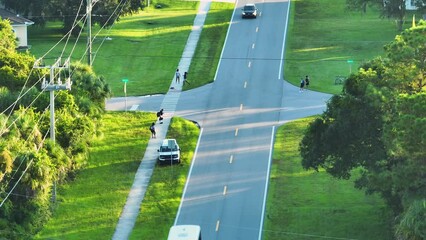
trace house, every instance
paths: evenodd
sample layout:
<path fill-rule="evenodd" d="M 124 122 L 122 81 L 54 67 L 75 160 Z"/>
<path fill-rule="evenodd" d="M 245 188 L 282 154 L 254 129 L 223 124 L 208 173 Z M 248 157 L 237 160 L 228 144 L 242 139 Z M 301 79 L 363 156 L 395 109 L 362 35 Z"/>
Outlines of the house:
<path fill-rule="evenodd" d="M 416 10 L 417 8 L 415 4 L 416 1 L 414 0 L 406 0 L 405 2 L 406 6 L 406 10 Z"/>
<path fill-rule="evenodd" d="M 8 19 L 10 22 L 13 30 L 15 34 L 18 39 L 18 48 L 27 48 L 28 46 L 27 33 L 27 26 L 34 24 L 32 21 L 22 17 L 14 13 L 7 10 L 3 9 L 0 8 L 0 17 L 3 19 Z"/>

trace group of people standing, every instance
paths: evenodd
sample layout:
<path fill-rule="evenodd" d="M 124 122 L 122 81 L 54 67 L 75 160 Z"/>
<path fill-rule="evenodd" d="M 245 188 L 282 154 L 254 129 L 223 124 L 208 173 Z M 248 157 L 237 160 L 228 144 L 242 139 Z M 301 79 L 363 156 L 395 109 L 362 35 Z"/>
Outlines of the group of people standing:
<path fill-rule="evenodd" d="M 180 83 L 180 79 L 181 75 L 179 71 L 179 69 L 177 69 L 175 73 L 175 75 L 176 83 Z M 185 85 L 185 83 L 190 84 L 187 80 L 187 75 L 189 74 L 185 71 L 183 75 L 183 85 Z"/>
<path fill-rule="evenodd" d="M 162 109 L 156 113 L 157 116 L 159 124 L 163 124 L 163 114 L 164 109 Z M 155 123 L 154 121 L 150 126 L 149 128 L 151 133 L 151 137 L 154 138 L 156 138 L 156 134 Z M 180 79 L 181 75 L 179 71 L 179 69 L 176 69 L 175 75 L 175 79 L 176 83 L 180 83 Z M 183 77 L 183 85 L 185 85 L 185 83 L 190 84 L 187 80 L 188 73 L 186 72 L 184 72 Z"/>
<path fill-rule="evenodd" d="M 304 79 L 302 76 L 300 83 L 300 88 L 299 92 L 303 92 L 304 88 L 308 89 L 309 88 L 310 80 L 308 75 L 306 75 Z"/>
<path fill-rule="evenodd" d="M 159 124 L 163 124 L 163 119 L 164 109 L 162 109 L 156 113 L 156 115 L 158 119 Z M 154 121 L 150 126 L 151 137 L 154 138 L 156 138 L 156 134 L 155 123 Z"/>

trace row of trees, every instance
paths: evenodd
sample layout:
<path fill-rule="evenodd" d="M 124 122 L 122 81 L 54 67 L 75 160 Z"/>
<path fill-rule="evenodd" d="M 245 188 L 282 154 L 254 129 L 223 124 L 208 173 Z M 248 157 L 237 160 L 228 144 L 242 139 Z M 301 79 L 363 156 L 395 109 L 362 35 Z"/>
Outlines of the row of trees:
<path fill-rule="evenodd" d="M 0 0 L 4 5 L 6 9 L 12 10 L 34 21 L 38 25 L 42 26 L 48 21 L 53 21 L 58 20 L 63 22 L 63 28 L 64 32 L 68 32 L 72 27 L 74 20 L 77 16 L 83 16 L 86 12 L 86 8 L 87 0 L 16 0 Z M 92 23 L 95 24 L 97 23 L 101 25 L 110 26 L 121 16 L 139 11 L 145 7 L 145 0 L 92 0 L 93 9 L 92 10 Z M 73 29 L 73 33 L 79 33 L 81 25 Z"/>
<path fill-rule="evenodd" d="M 341 94 L 333 96 L 327 105 L 327 110 L 310 125 L 300 145 L 302 164 L 305 169 L 324 169 L 334 177 L 346 179 L 350 178 L 354 170 L 361 170 L 361 175 L 355 182 L 356 187 L 365 190 L 367 194 L 379 193 L 396 215 L 396 229 L 395 233 L 398 239 L 426 239 L 426 72 L 426 21 L 421 21 L 419 26 L 406 30 L 393 41 L 385 46 L 386 56 L 377 58 L 362 64 L 357 73 L 351 75 L 345 83 Z"/>
<path fill-rule="evenodd" d="M 15 51 L 16 46 L 15 37 L 9 22 L 0 19 L 0 113 L 0 168 L 0 238 L 13 239 L 28 239 L 39 230 L 51 214 L 52 187 L 55 181 L 59 183 L 70 179 L 76 171 L 84 165 L 87 158 L 88 148 L 92 139 L 98 132 L 98 119 L 104 108 L 105 100 L 112 93 L 102 77 L 97 77 L 90 67 L 80 64 L 75 64 L 71 66 L 72 91 L 55 91 L 56 127 L 56 144 L 47 138 L 50 124 L 48 107 L 49 103 L 48 93 L 42 93 L 40 79 L 48 73 L 41 69 L 31 69 L 36 58 L 26 53 L 19 53 Z"/>
<path fill-rule="evenodd" d="M 366 13 L 368 6 L 374 6 L 379 8 L 381 12 L 381 17 L 393 18 L 397 20 L 398 30 L 402 31 L 403 24 L 405 19 L 406 11 L 406 2 L 411 1 L 416 8 L 418 12 L 422 14 L 426 8 L 426 0 L 346 0 L 347 5 L 348 9 L 353 10 L 358 10 Z"/>

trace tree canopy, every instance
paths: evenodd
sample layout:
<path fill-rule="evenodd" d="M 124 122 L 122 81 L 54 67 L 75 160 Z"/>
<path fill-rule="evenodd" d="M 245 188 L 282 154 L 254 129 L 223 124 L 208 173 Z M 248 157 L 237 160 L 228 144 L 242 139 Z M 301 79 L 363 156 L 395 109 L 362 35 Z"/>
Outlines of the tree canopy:
<path fill-rule="evenodd" d="M 69 0 L 65 1 L 61 0 L 0 0 L 4 4 L 6 9 L 12 10 L 32 20 L 39 25 L 43 25 L 48 21 L 59 20 L 63 22 L 63 28 L 64 32 L 68 32 L 72 27 L 75 19 L 86 14 L 87 5 L 87 0 Z M 126 1 L 118 0 L 92 0 L 92 24 L 98 24 L 107 26 L 111 26 L 121 16 L 139 11 L 145 7 L 144 0 L 130 0 Z M 77 34 L 83 26 L 80 24 L 72 31 Z"/>
<path fill-rule="evenodd" d="M 406 2 L 409 0 L 346 0 L 347 6 L 348 9 L 353 10 L 366 12 L 368 5 L 374 6 L 379 8 L 381 12 L 381 17 L 394 18 L 397 20 L 398 26 L 398 30 L 402 32 L 402 26 L 405 19 L 406 11 Z M 412 0 L 414 4 L 421 13 L 426 6 L 426 0 Z"/>
<path fill-rule="evenodd" d="M 416 230 L 416 226 L 424 226 L 426 217 L 412 225 L 408 225 L 406 219 L 421 215 L 425 216 L 426 208 L 419 207 L 419 202 L 424 202 L 426 198 L 426 152 L 423 148 L 426 144 L 426 89 L 425 85 L 426 59 L 426 24 L 423 20 L 419 26 L 406 30 L 393 41 L 385 46 L 385 58 L 377 58 L 362 64 L 357 73 L 351 75 L 345 83 L 341 94 L 333 96 L 327 105 L 327 110 L 310 125 L 300 145 L 302 160 L 302 166 L 306 169 L 324 169 L 334 177 L 348 179 L 355 169 L 361 171 L 361 176 L 356 181 L 356 188 L 365 189 L 366 193 L 379 193 L 400 219 L 397 236 L 413 236 L 418 237 L 405 239 L 423 239 L 426 235 L 426 229 Z"/>
<path fill-rule="evenodd" d="M 71 65 L 72 71 L 71 78 L 73 82 L 72 91 L 55 91 L 56 143 L 47 138 L 50 130 L 49 111 L 47 111 L 49 104 L 49 94 L 41 91 L 40 80 L 48 73 L 42 69 L 33 69 L 35 58 L 27 53 L 18 53 L 15 49 L 14 35 L 8 21 L 0 20 L 0 53 L 5 53 L 0 55 L 0 203 L 0 239 L 30 239 L 42 226 L 51 214 L 52 187 L 54 182 L 62 182 L 73 176 L 74 172 L 84 166 L 87 157 L 89 144 L 97 133 L 97 121 L 104 109 L 105 99 L 110 96 L 111 92 L 103 77 L 96 75 L 90 67 L 79 63 Z"/>

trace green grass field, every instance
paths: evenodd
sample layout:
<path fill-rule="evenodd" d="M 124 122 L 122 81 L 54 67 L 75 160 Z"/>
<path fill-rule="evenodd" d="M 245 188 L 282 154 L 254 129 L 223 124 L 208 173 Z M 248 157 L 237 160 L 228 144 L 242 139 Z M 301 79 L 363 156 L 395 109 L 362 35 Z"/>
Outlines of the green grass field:
<path fill-rule="evenodd" d="M 345 0 L 297 0 L 291 2 L 291 14 L 288 27 L 284 68 L 284 79 L 298 86 L 301 78 L 308 74 L 311 80 L 310 89 L 318 91 L 332 93 L 340 93 L 342 85 L 334 85 L 335 76 L 346 76 L 355 71 L 361 63 L 383 54 L 383 46 L 394 39 L 398 32 L 394 21 L 380 18 L 378 12 L 370 7 L 365 15 L 359 12 L 349 12 L 345 10 Z M 352 64 L 348 64 L 347 60 L 353 60 Z M 408 23 L 405 27 L 411 27 Z"/>
<path fill-rule="evenodd" d="M 215 75 L 223 45 L 226 37 L 230 19 L 232 15 L 234 7 L 234 4 L 219 2 L 213 2 L 211 6 L 198 43 L 197 48 L 191 63 L 188 80 L 190 85 L 184 85 L 184 90 L 195 88 L 204 85 L 213 81 Z"/>
<path fill-rule="evenodd" d="M 199 130 L 193 123 L 180 118 L 173 118 L 169 130 L 167 134 L 167 138 L 176 138 L 181 149 L 181 164 L 168 165 L 162 166 L 157 165 L 155 169 L 145 196 L 136 222 L 130 239 L 167 239 L 169 228 L 173 225 L 180 202 L 182 193 L 193 156 L 199 134 Z"/>
<path fill-rule="evenodd" d="M 263 236 L 265 240 L 289 239 L 344 239 L 383 240 L 392 239 L 392 234 L 390 223 L 386 221 L 389 217 L 385 204 L 379 197 L 374 195 L 370 196 L 365 195 L 363 191 L 354 188 L 353 180 L 338 180 L 333 178 L 325 172 L 306 171 L 302 168 L 299 148 L 299 143 L 309 122 L 315 118 L 307 118 L 285 124 L 277 130 L 269 188 Z"/>
<path fill-rule="evenodd" d="M 135 15 L 122 17 L 112 28 L 99 31 L 99 26 L 93 26 L 92 37 L 99 33 L 93 43 L 93 67 L 96 73 L 105 77 L 113 92 L 114 96 L 124 96 L 122 79 L 128 79 L 127 88 L 127 95 L 134 96 L 162 93 L 166 93 L 169 87 L 181 57 L 193 23 L 198 7 L 198 1 L 177 1 L 167 0 L 162 2 L 164 7 L 160 9 L 149 8 Z M 211 4 L 211 10 L 208 15 L 201 38 L 200 46 L 194 56 L 194 62 L 191 66 L 189 72 L 190 88 L 200 86 L 212 81 L 215 73 L 230 18 L 233 8 L 233 4 L 219 2 Z M 83 31 L 75 47 L 76 37 L 71 37 L 67 46 L 64 50 L 65 40 L 49 51 L 58 41 L 61 37 L 60 30 L 61 26 L 59 22 L 48 23 L 46 28 L 29 28 L 29 41 L 32 45 L 31 52 L 38 58 L 45 55 L 46 63 L 52 62 L 64 51 L 64 57 L 72 56 L 72 61 L 80 61 L 86 64 L 87 60 L 85 51 L 87 34 Z M 104 40 L 107 36 L 112 40 Z"/>
<path fill-rule="evenodd" d="M 146 126 L 156 118 L 149 114 L 137 115 L 136 118 L 129 113 L 108 113 L 104 119 L 104 137 L 97 140 L 91 154 L 87 168 L 78 173 L 76 180 L 62 186 L 59 192 L 59 203 L 51 220 L 36 237 L 40 239 L 106 239 L 111 238 L 132 183 L 137 168 L 145 150 L 148 139 L 133 139 L 135 134 L 140 137 L 149 136 Z M 182 150 L 183 163 L 172 168 L 162 167 L 156 168 L 139 217 L 132 238 L 138 238 L 142 236 L 166 236 L 175 216 L 198 135 L 198 130 L 192 123 L 174 118 L 168 136 L 178 139 Z M 177 25 L 189 20 L 188 10 L 194 10 L 199 5 L 194 2 L 187 2 L 171 9 L 164 8 L 160 10 L 150 9 L 146 13 L 124 18 L 107 34 L 102 35 L 116 38 L 110 33 L 117 32 L 115 36 L 127 36 L 131 38 L 139 36 L 132 36 L 139 23 L 144 23 L 148 26 L 160 24 L 164 27 L 158 29 L 146 29 L 146 36 L 140 36 L 150 44 L 158 45 L 159 49 L 164 44 L 174 45 L 182 50 L 187 36 L 181 36 L 185 41 L 170 40 L 165 33 L 177 31 Z M 196 57 L 202 63 L 192 65 L 190 70 L 191 88 L 210 82 L 214 78 L 215 68 L 205 68 L 205 63 L 209 66 L 217 65 L 221 49 L 226 33 L 227 25 L 233 9 L 233 4 L 225 3 L 212 3 L 201 38 L 205 40 L 197 50 Z M 46 29 L 35 29 L 32 35 L 34 39 L 32 52 L 40 57 L 55 43 L 59 36 L 57 32 L 60 27 L 59 23 L 51 23 Z M 138 62 L 132 71 L 142 71 L 146 66 L 138 60 L 148 61 L 151 66 L 161 68 L 166 64 L 177 64 L 181 53 L 166 61 L 153 52 L 142 58 L 133 58 L 134 62 Z M 129 63 L 127 53 L 134 53 L 134 49 L 127 44 L 119 44 L 119 48 L 102 46 L 102 54 L 121 54 L 121 59 L 117 64 Z M 110 66 L 111 60 L 99 58 L 95 62 L 94 67 L 98 74 L 108 76 L 119 73 Z M 132 92 L 132 77 L 125 76 L 129 79 L 128 93 L 137 95 L 150 94 L 161 92 L 159 86 L 154 86 L 143 93 Z M 148 81 L 157 82 L 160 77 L 158 72 L 149 73 L 145 71 Z M 166 92 L 175 71 L 173 65 L 168 81 L 163 81 Z M 109 82 L 116 91 L 122 90 L 120 77 L 117 84 Z M 85 43 L 80 42 L 75 51 L 81 55 Z M 62 47 L 50 52 L 51 56 L 60 56 Z M 137 154 L 127 155 L 127 151 L 133 152 L 135 147 Z M 163 228 L 158 228 L 158 221 L 164 222 Z M 173 184 L 164 186 L 164 179 Z M 112 159 L 118 156 L 126 156 L 122 159 Z M 110 186 L 111 182 L 106 179 L 118 184 Z M 107 71 L 99 70 L 103 66 Z M 119 37 L 124 43 L 126 39 Z M 134 84 L 142 86 L 141 82 Z M 92 189 L 102 189 L 106 192 Z M 143 121 L 137 122 L 139 117 Z M 114 178 L 108 177 L 113 174 Z"/>
<path fill-rule="evenodd" d="M 36 238 L 43 239 L 111 239 L 134 178 L 137 169 L 144 154 L 150 135 L 148 127 L 156 118 L 155 114 L 135 112 L 114 112 L 103 115 L 101 130 L 104 134 L 96 139 L 90 149 L 90 154 L 87 166 L 82 170 L 78 172 L 74 180 L 60 185 L 58 191 L 57 202 L 53 216 Z"/>
<path fill-rule="evenodd" d="M 144 154 L 150 135 L 148 127 L 155 119 L 154 114 L 135 112 L 130 113 L 116 112 L 105 114 L 102 121 L 102 130 L 104 135 L 96 140 L 91 148 L 87 167 L 78 173 L 75 180 L 62 185 L 58 192 L 58 202 L 53 217 L 35 239 L 111 239 L 123 207 L 125 203 L 137 169 Z M 173 223 L 194 151 L 196 146 L 199 130 L 192 122 L 179 118 L 173 118 L 167 136 L 171 138 L 176 138 L 182 150 L 182 163 L 179 165 L 156 167 L 152 177 L 150 186 L 147 191 L 132 237 L 134 239 L 155 239 L 159 236 L 164 236 L 157 239 L 166 239 L 169 228 Z"/>

